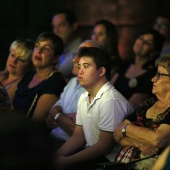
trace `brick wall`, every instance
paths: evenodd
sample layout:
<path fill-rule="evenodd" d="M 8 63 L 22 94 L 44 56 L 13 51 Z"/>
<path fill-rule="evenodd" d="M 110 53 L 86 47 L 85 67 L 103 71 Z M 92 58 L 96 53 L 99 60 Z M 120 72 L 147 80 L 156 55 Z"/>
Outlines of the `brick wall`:
<path fill-rule="evenodd" d="M 159 11 L 163 11 L 169 14 L 170 5 L 170 1 L 164 0 L 84 0 L 35 0 L 0 0 L 0 20 L 1 24 L 0 29 L 0 54 L 1 58 L 0 65 L 0 70 L 4 67 L 6 59 L 8 55 L 8 49 L 11 42 L 18 38 L 27 37 L 34 39 L 43 31 L 51 31 L 51 19 L 52 15 L 57 9 L 64 8 L 69 8 L 73 10 L 76 14 L 80 23 L 79 28 L 79 32 L 83 39 L 89 39 L 92 29 L 93 23 L 99 19 L 104 18 L 109 20 L 114 23 L 117 27 L 119 35 L 119 51 L 122 58 L 125 59 L 133 55 L 132 48 L 134 41 L 139 34 L 143 31 L 147 29 L 152 27 L 154 21 Z"/>

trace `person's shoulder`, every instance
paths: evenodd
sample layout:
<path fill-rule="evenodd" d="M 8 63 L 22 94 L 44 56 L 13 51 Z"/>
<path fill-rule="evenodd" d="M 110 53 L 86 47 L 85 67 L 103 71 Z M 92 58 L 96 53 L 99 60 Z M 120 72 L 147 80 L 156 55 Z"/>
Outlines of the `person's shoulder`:
<path fill-rule="evenodd" d="M 57 71 L 53 72 L 49 75 L 47 79 L 54 79 L 55 80 L 56 78 L 57 82 L 59 80 L 65 81 L 64 78 L 63 74 L 61 72 Z"/>
<path fill-rule="evenodd" d="M 117 67 L 116 72 L 119 73 L 124 73 L 129 67 L 133 62 L 131 59 L 127 59 L 127 60 L 121 62 L 121 64 Z"/>
<path fill-rule="evenodd" d="M 78 81 L 77 77 L 74 77 L 70 79 L 68 83 L 69 84 L 73 83 L 77 83 Z"/>
<path fill-rule="evenodd" d="M 75 39 L 65 48 L 68 53 L 70 52 L 71 53 L 74 51 L 78 51 L 76 50 L 80 47 L 79 46 L 82 42 L 82 41 L 81 37 L 78 37 Z"/>
<path fill-rule="evenodd" d="M 83 101 L 83 100 L 87 99 L 88 95 L 88 92 L 86 91 L 82 93 L 80 97 L 79 101 Z"/>
<path fill-rule="evenodd" d="M 64 89 L 65 94 L 67 91 L 72 91 L 74 88 L 74 90 L 77 88 L 75 88 L 78 84 L 77 85 L 78 82 L 76 76 L 75 78 L 71 78 L 67 84 L 66 85 Z"/>

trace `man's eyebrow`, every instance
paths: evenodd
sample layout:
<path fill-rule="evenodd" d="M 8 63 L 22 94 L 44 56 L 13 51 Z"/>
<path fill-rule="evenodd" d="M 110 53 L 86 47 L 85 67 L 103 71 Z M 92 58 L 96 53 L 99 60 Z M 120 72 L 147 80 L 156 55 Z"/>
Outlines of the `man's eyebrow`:
<path fill-rule="evenodd" d="M 82 65 L 90 65 L 92 64 L 86 63 L 82 63 Z M 81 64 L 78 64 L 79 67 Z"/>

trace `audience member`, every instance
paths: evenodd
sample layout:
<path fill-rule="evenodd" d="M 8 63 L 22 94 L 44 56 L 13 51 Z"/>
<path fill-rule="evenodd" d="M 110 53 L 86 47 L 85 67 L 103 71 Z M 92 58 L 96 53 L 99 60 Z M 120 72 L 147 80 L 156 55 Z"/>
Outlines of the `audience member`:
<path fill-rule="evenodd" d="M 114 157 L 112 150 L 114 145 L 113 138 L 113 132 L 115 128 L 125 117 L 131 113 L 133 109 L 125 98 L 108 82 L 110 78 L 111 69 L 110 64 L 110 56 L 103 50 L 99 48 L 93 47 L 83 47 L 78 51 L 78 56 L 80 57 L 78 77 L 79 82 L 81 86 L 85 88 L 88 92 L 83 93 L 79 99 L 76 120 L 76 126 L 73 134 L 69 140 L 57 151 L 57 157 L 55 161 L 56 164 L 59 169 L 63 169 L 69 167 L 68 169 L 84 169 L 82 168 L 94 169 L 94 164 L 90 161 L 96 161 L 100 158 L 102 159 L 99 161 L 112 161 Z M 86 144 L 86 148 L 84 150 L 80 150 L 85 146 Z"/>
<path fill-rule="evenodd" d="M 108 53 L 111 57 L 111 61 L 112 73 L 113 74 L 115 70 L 121 63 L 121 59 L 119 55 L 118 48 L 118 35 L 117 31 L 116 26 L 109 21 L 104 19 L 100 19 L 102 20 L 97 21 L 94 25 L 91 37 L 91 39 L 103 47 Z"/>
<path fill-rule="evenodd" d="M 52 142 L 48 137 L 48 133 L 46 133 L 46 128 L 32 121 L 27 119 L 28 120 L 25 119 L 21 116 L 17 114 L 14 114 L 10 112 L 9 113 L 5 112 L 1 112 L 0 117 L 0 169 L 3 170 L 53 170 L 51 169 L 50 168 L 50 164 L 52 157 L 53 153 L 53 149 L 51 144 Z"/>
<path fill-rule="evenodd" d="M 70 10 L 66 10 L 68 9 L 64 10 L 60 10 L 55 13 L 52 19 L 53 32 L 57 35 L 61 37 L 64 43 L 65 49 L 64 47 L 64 51 L 61 56 L 57 64 L 57 68 L 63 73 L 64 77 L 68 80 L 73 76 L 72 73 L 73 65 L 72 60 L 73 52 L 75 52 L 78 48 L 81 43 L 81 39 L 78 35 L 77 32 L 78 24 L 77 19 L 74 13 Z"/>
<path fill-rule="evenodd" d="M 164 37 L 155 30 L 149 30 L 144 33 L 139 37 L 136 40 L 134 44 L 133 49 L 135 56 L 133 60 L 134 61 L 127 61 L 123 64 L 117 69 L 115 74 L 111 81 L 111 85 L 112 83 L 116 89 L 127 99 L 128 99 L 132 106 L 135 107 L 150 96 L 151 96 L 152 86 L 151 79 L 156 71 L 154 65 L 155 60 L 158 58 L 164 42 Z"/>
<path fill-rule="evenodd" d="M 20 111 L 26 116 L 38 120 L 45 120 L 50 109 L 58 99 L 66 84 L 64 78 L 60 72 L 55 68 L 56 63 L 59 57 L 63 51 L 63 44 L 62 39 L 58 36 L 52 33 L 43 33 L 38 36 L 34 49 L 32 59 L 33 64 L 35 67 L 36 71 L 28 73 L 20 82 L 18 85 L 18 88 L 15 95 L 13 104 L 14 108 L 17 112 Z"/>
<path fill-rule="evenodd" d="M 138 162 L 133 164 L 129 164 L 130 169 L 143 169 L 150 170 L 153 165 L 154 164 L 158 154 L 160 153 L 161 149 L 165 148 L 170 142 L 170 66 L 169 68 L 170 62 L 170 55 L 165 55 L 160 58 L 156 61 L 157 73 L 152 79 L 153 86 L 152 93 L 157 97 L 151 98 L 143 102 L 139 107 L 135 109 L 135 112 L 130 115 L 130 116 L 117 126 L 114 135 L 114 139 L 123 146 L 124 146 L 119 155 L 117 159 L 117 163 L 126 163 L 134 161 L 141 160 Z M 141 159 L 145 159 L 142 162 Z"/>
<path fill-rule="evenodd" d="M 10 47 L 10 53 L 7 60 L 6 65 L 6 67 L 4 71 L 0 72 L 0 81 L 7 91 L 8 94 L 10 99 L 10 103 L 12 104 L 16 89 L 19 82 L 26 73 L 28 71 L 32 69 L 33 69 L 32 63 L 31 59 L 34 46 L 34 42 L 26 39 L 27 40 L 17 40 L 13 42 L 12 43 Z"/>
<path fill-rule="evenodd" d="M 155 22 L 154 27 L 157 31 L 165 37 L 165 40 L 163 48 L 161 52 L 160 56 L 162 56 L 166 54 L 170 54 L 170 16 L 164 15 L 165 14 L 160 14 L 157 18 Z"/>
<path fill-rule="evenodd" d="M 77 104 L 81 94 L 86 90 L 82 87 L 80 85 L 77 78 L 78 71 L 78 67 L 79 57 L 76 55 L 73 59 L 74 64 L 73 69 L 73 73 L 76 77 L 71 79 L 68 83 L 61 95 L 60 98 L 51 109 L 49 114 L 47 120 L 46 120 L 48 127 L 54 128 L 51 133 L 51 136 L 53 136 L 59 140 L 64 141 L 68 140 L 73 133 L 74 132 L 76 115 L 77 111 Z M 79 47 L 79 48 L 84 47 L 97 47 L 97 44 L 91 40 L 85 40 Z M 57 118 L 57 119 L 54 118 L 58 117 Z M 75 60 L 76 57 L 76 62 Z"/>

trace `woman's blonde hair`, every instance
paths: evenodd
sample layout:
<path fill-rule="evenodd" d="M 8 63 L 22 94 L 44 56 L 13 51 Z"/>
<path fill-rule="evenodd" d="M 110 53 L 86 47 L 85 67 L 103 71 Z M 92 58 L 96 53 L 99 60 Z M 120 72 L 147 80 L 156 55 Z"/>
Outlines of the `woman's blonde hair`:
<path fill-rule="evenodd" d="M 32 40 L 27 39 L 25 40 L 17 40 L 13 42 L 12 43 L 10 47 L 10 51 L 11 51 L 18 57 L 23 60 L 27 60 L 31 61 L 32 59 L 32 54 L 34 47 L 35 44 L 34 43 Z"/>
<path fill-rule="evenodd" d="M 32 63 L 32 55 L 35 43 L 31 40 L 27 39 L 25 40 L 16 40 L 13 42 L 12 43 L 10 47 L 10 52 L 12 51 L 14 54 L 15 55 L 21 59 L 22 60 L 27 61 L 25 60 L 29 61 L 29 65 L 27 69 L 25 70 L 28 71 L 34 70 L 34 67 Z M 0 74 L 4 76 L 3 77 L 1 80 L 1 82 L 8 78 L 9 74 L 8 70 L 7 69 L 6 67 L 5 70 L 1 73 Z"/>

